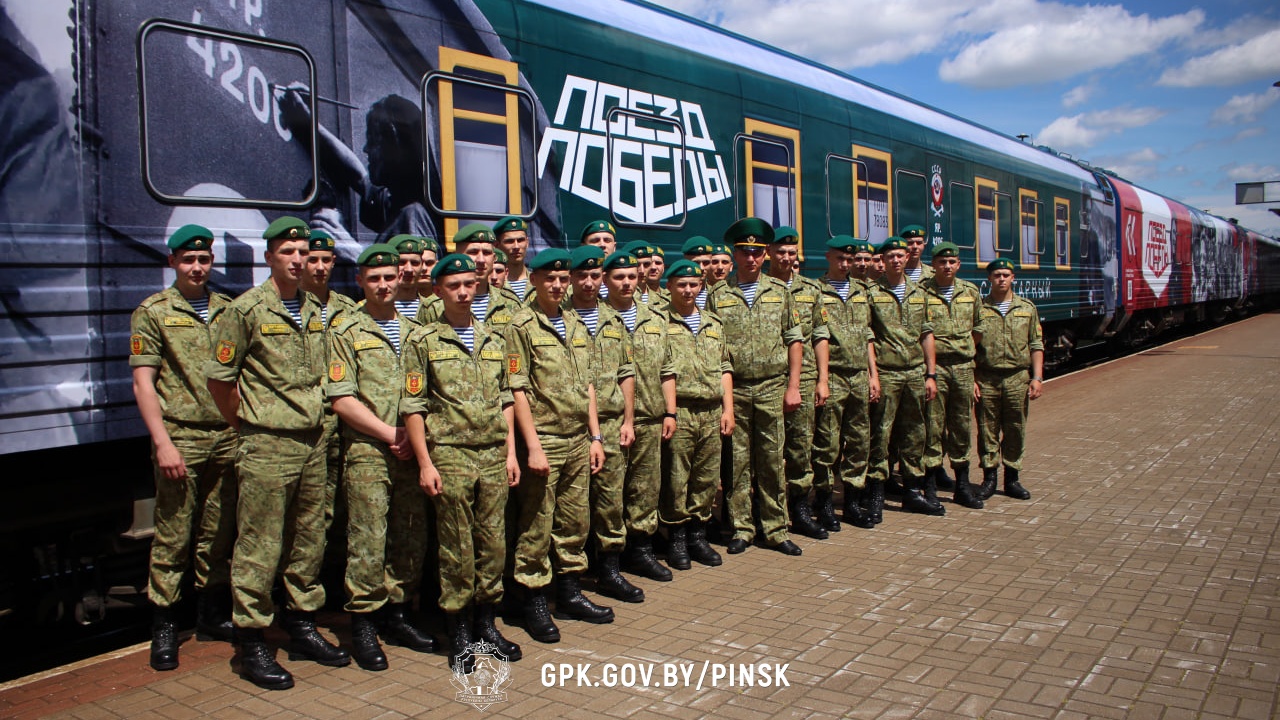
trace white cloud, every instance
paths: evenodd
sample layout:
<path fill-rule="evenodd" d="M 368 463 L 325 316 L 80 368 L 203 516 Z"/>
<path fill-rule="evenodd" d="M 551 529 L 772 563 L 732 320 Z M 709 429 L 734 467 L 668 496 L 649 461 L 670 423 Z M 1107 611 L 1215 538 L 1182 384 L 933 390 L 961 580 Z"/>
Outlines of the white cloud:
<path fill-rule="evenodd" d="M 1090 83 L 1076 87 L 1064 94 L 1062 98 L 1062 104 L 1064 108 L 1070 109 L 1078 106 L 1089 100 L 1097 92 L 1097 83 L 1091 81 Z"/>
<path fill-rule="evenodd" d="M 1166 112 L 1158 108 L 1141 107 L 1137 108 L 1119 108 L 1080 114 L 1056 119 L 1038 133 L 1037 142 L 1057 149 L 1068 150 L 1086 150 L 1107 136 L 1131 129 L 1148 125 L 1164 116 Z"/>
<path fill-rule="evenodd" d="M 1280 179 L 1280 170 L 1276 166 L 1268 165 L 1230 163 L 1220 168 L 1232 182 L 1246 182 L 1269 181 Z"/>
<path fill-rule="evenodd" d="M 1280 99 L 1280 89 L 1273 88 L 1263 93 L 1233 96 L 1213 113 L 1211 120 L 1216 124 L 1232 124 L 1251 123 L 1256 121 L 1261 113 Z"/>
<path fill-rule="evenodd" d="M 1222 48 L 1214 52 L 1191 59 L 1179 67 L 1165 71 L 1158 80 L 1159 85 L 1184 87 L 1220 86 L 1274 79 L 1280 72 L 1280 27 L 1261 34 L 1241 43 Z"/>
<path fill-rule="evenodd" d="M 1165 157 L 1148 146 L 1140 150 L 1120 156 L 1109 156 L 1097 158 L 1092 164 L 1111 170 L 1122 177 L 1135 181 L 1144 181 L 1159 177 L 1156 164 Z"/>
<path fill-rule="evenodd" d="M 1239 132 L 1231 138 L 1231 142 L 1237 142 L 1265 135 L 1267 131 L 1265 127 L 1255 126 L 1256 127 L 1247 128 Z"/>

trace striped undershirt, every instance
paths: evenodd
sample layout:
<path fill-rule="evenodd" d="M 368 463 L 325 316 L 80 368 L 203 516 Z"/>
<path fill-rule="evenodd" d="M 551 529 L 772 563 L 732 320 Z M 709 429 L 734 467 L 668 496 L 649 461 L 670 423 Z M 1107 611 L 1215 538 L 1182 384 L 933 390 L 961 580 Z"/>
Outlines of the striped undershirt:
<path fill-rule="evenodd" d="M 705 286 L 699 292 L 695 300 L 695 306 L 700 309 L 705 309 L 708 291 Z"/>
<path fill-rule="evenodd" d="M 699 332 L 700 326 L 700 313 L 696 311 L 690 315 L 682 315 L 681 317 L 683 322 L 691 331 L 695 335 Z"/>
<path fill-rule="evenodd" d="M 209 299 L 207 295 L 194 300 L 188 301 L 192 308 L 199 316 L 204 323 L 208 324 L 209 303 Z"/>
<path fill-rule="evenodd" d="M 938 287 L 940 293 L 946 301 L 946 302 L 951 303 L 954 293 L 954 285 L 943 287 Z"/>
<path fill-rule="evenodd" d="M 919 282 L 923 272 L 923 266 L 905 270 L 905 275 L 914 282 Z"/>
<path fill-rule="evenodd" d="M 401 343 L 399 321 L 395 318 L 387 320 L 379 320 L 375 319 L 375 321 L 390 341 L 397 355 L 400 353 Z"/>
<path fill-rule="evenodd" d="M 636 325 L 638 305 L 632 304 L 631 308 L 619 312 L 629 333 L 634 333 Z"/>
<path fill-rule="evenodd" d="M 419 302 L 416 298 L 409 300 L 395 300 L 394 304 L 398 312 L 411 319 L 416 319 L 416 315 Z"/>
<path fill-rule="evenodd" d="M 517 297 L 523 300 L 528 290 L 528 277 L 518 280 L 507 279 L 507 287 L 515 293 Z"/>
<path fill-rule="evenodd" d="M 738 286 L 745 298 L 748 306 L 749 307 L 753 306 L 756 296 L 758 288 L 758 282 L 753 282 L 749 283 L 742 283 Z"/>
<path fill-rule="evenodd" d="M 1011 298 L 1007 300 L 1002 302 L 1001 302 L 996 305 L 997 310 L 1000 312 L 1001 316 L 1005 316 L 1009 312 L 1012 302 Z"/>
<path fill-rule="evenodd" d="M 557 315 L 556 317 L 548 316 L 548 319 L 555 331 L 562 341 L 566 339 L 566 325 L 563 315 Z"/>
<path fill-rule="evenodd" d="M 905 282 L 891 288 L 892 292 L 900 303 L 904 301 L 907 290 L 907 286 Z"/>
<path fill-rule="evenodd" d="M 454 331 L 469 353 L 474 353 L 474 326 L 468 326 L 464 327 L 453 327 Z"/>
<path fill-rule="evenodd" d="M 830 280 L 829 283 L 842 300 L 848 300 L 850 289 L 850 281 L 846 279 L 847 280 Z"/>
<path fill-rule="evenodd" d="M 294 320 L 300 329 L 302 326 L 302 319 L 300 311 L 301 299 L 296 297 L 295 298 L 286 300 L 282 299 L 283 304 Z"/>
<path fill-rule="evenodd" d="M 490 295 L 486 293 L 482 295 L 476 295 L 473 299 L 471 306 L 471 311 L 474 316 L 483 323 L 486 320 L 489 308 L 490 300 Z"/>
<path fill-rule="evenodd" d="M 575 308 L 575 311 L 579 316 L 587 327 L 589 334 L 593 337 L 597 334 L 599 315 L 598 307 L 591 307 L 593 308 L 581 309 Z"/>

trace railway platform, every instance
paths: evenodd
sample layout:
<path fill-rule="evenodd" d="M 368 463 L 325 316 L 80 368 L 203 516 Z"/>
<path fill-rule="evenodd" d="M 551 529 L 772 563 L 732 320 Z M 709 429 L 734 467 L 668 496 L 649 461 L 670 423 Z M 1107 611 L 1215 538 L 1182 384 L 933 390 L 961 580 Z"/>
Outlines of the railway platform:
<path fill-rule="evenodd" d="M 825 542 L 798 538 L 805 555 L 791 559 L 757 546 L 713 569 L 696 565 L 667 584 L 637 580 L 649 597 L 642 605 L 615 603 L 616 623 L 598 626 L 562 620 L 562 643 L 542 646 L 516 627 L 506 632 L 525 652 L 485 709 L 459 701 L 444 655 L 422 655 L 388 646 L 391 669 L 380 673 L 279 660 L 296 675 L 296 688 L 285 692 L 262 691 L 236 676 L 229 645 L 186 639 L 179 670 L 162 674 L 149 670 L 145 644 L 0 686 L 0 716 L 10 718 L 384 718 L 421 717 L 692 718 L 1125 718 L 1178 719 L 1275 718 L 1280 709 L 1280 316 L 1273 312 L 1054 380 L 1032 407 L 1025 483 L 1034 499 L 1024 502 L 997 495 L 977 512 L 950 503 L 943 519 L 888 511 L 883 525 L 870 532 L 848 526 Z M 341 616 L 330 616 L 329 634 L 349 638 Z"/>

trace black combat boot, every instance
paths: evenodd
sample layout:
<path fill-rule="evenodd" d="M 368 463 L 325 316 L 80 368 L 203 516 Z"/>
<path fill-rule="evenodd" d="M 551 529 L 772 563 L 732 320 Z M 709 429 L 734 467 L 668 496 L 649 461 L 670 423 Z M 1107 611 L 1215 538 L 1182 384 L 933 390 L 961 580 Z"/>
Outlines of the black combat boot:
<path fill-rule="evenodd" d="M 938 515 L 945 515 L 945 508 L 938 499 L 937 491 L 938 487 L 938 477 L 944 474 L 940 467 L 930 471 L 926 471 L 925 477 L 921 480 L 916 481 L 917 488 L 923 485 L 922 492 L 927 503 L 932 507 L 936 506 L 936 510 L 931 514 Z"/>
<path fill-rule="evenodd" d="M 691 566 L 687 543 L 687 524 L 670 527 L 668 534 L 667 564 L 672 568 L 679 570 L 688 570 Z"/>
<path fill-rule="evenodd" d="M 1004 475 L 1004 491 L 1006 495 L 1015 499 L 1024 500 L 1030 500 L 1031 494 L 1019 483 L 1019 470 L 1005 466 Z"/>
<path fill-rule="evenodd" d="M 817 522 L 826 532 L 837 532 L 841 531 L 841 525 L 835 514 L 833 499 L 833 492 L 829 490 L 815 491 L 816 517 Z"/>
<path fill-rule="evenodd" d="M 922 481 L 917 479 L 904 476 L 903 486 L 904 492 L 902 503 L 903 509 L 910 512 L 924 514 L 933 516 L 942 515 L 945 511 L 939 503 L 930 503 L 921 489 Z"/>
<path fill-rule="evenodd" d="M 869 520 L 875 525 L 882 524 L 885 495 L 885 488 L 884 481 L 878 480 L 867 480 L 867 485 L 863 497 L 865 504 L 864 509 Z"/>
<path fill-rule="evenodd" d="M 633 585 L 621 575 L 619 553 L 615 552 L 600 552 L 598 556 L 599 564 L 596 587 L 598 592 L 608 597 L 630 603 L 640 603 L 644 601 L 645 595 L 643 590 Z"/>
<path fill-rule="evenodd" d="M 792 524 L 792 530 L 798 534 L 817 539 L 825 539 L 829 537 L 828 533 L 814 521 L 813 514 L 807 494 L 797 494 L 790 495 L 789 506 Z"/>
<path fill-rule="evenodd" d="M 420 653 L 431 653 L 437 649 L 437 643 L 434 637 L 416 627 L 412 622 L 409 616 L 407 603 L 394 603 L 385 606 L 383 620 L 380 631 L 383 639 L 390 645 L 405 647 Z"/>
<path fill-rule="evenodd" d="M 520 646 L 506 639 L 497 628 L 495 622 L 497 608 L 495 604 L 484 603 L 476 605 L 473 627 L 473 636 L 494 645 L 507 661 L 514 662 L 522 659 L 522 652 Z"/>
<path fill-rule="evenodd" d="M 166 671 L 175 669 L 179 666 L 177 629 L 172 608 L 156 606 L 153 611 L 151 630 L 150 664 L 152 668 L 158 671 Z"/>
<path fill-rule="evenodd" d="M 723 561 L 721 557 L 710 545 L 707 539 L 705 524 L 694 519 L 688 531 L 688 554 L 690 558 L 704 565 L 713 567 L 722 565 Z"/>
<path fill-rule="evenodd" d="M 857 527 L 867 529 L 874 529 L 875 523 L 868 508 L 870 492 L 868 488 L 855 488 L 848 483 L 844 483 L 843 520 Z"/>
<path fill-rule="evenodd" d="M 955 503 L 967 508 L 976 509 L 982 509 L 985 503 L 976 496 L 976 489 L 969 481 L 969 470 L 967 466 L 953 468 L 955 472 L 955 489 L 953 499 Z"/>
<path fill-rule="evenodd" d="M 285 690 L 294 687 L 293 676 L 276 662 L 261 629 L 237 628 L 235 634 L 241 655 L 241 677 L 264 689 L 275 690 Z"/>
<path fill-rule="evenodd" d="M 377 629 L 369 613 L 354 613 L 350 614 L 351 620 L 352 656 L 360 668 L 371 671 L 382 671 L 388 668 L 387 658 L 379 642 Z"/>
<path fill-rule="evenodd" d="M 474 668 L 474 655 L 467 651 L 472 642 L 472 625 L 469 608 L 461 611 L 449 612 L 445 614 L 445 626 L 450 645 L 450 665 L 455 671 L 460 670 L 465 674 L 470 674 Z"/>
<path fill-rule="evenodd" d="M 526 630 L 533 639 L 543 643 L 555 643 L 560 641 L 560 633 L 551 616 L 544 589 L 524 588 L 525 600 L 523 610 L 523 618 Z"/>
<path fill-rule="evenodd" d="M 672 574 L 670 570 L 660 564 L 657 560 L 653 550 L 652 537 L 646 534 L 635 533 L 629 536 L 626 549 L 623 554 L 623 565 L 629 572 L 653 580 L 664 582 L 672 581 Z"/>
<path fill-rule="evenodd" d="M 936 469 L 936 480 L 937 488 L 941 490 L 954 490 L 955 486 L 955 480 L 946 474 L 945 467 L 945 463 Z"/>
<path fill-rule="evenodd" d="M 223 585 L 212 588 L 206 588 L 199 592 L 197 604 L 197 638 L 202 641 L 211 641 L 233 642 L 234 628 L 231 617 L 231 601 L 230 586 Z"/>
<path fill-rule="evenodd" d="M 326 666 L 341 667 L 348 665 L 351 659 L 348 652 L 330 643 L 316 630 L 314 612 L 286 611 L 282 624 L 289 636 L 288 656 L 290 660 L 310 660 Z"/>
<path fill-rule="evenodd" d="M 998 468 L 993 467 L 991 468 L 983 468 L 983 481 L 976 491 L 975 494 L 978 499 L 984 501 L 993 496 L 997 488 L 998 480 Z"/>
<path fill-rule="evenodd" d="M 557 579 L 557 593 L 556 606 L 552 616 L 561 619 L 575 619 L 597 624 L 613 623 L 614 613 L 611 608 L 595 604 L 582 593 L 579 574 L 563 573 Z"/>

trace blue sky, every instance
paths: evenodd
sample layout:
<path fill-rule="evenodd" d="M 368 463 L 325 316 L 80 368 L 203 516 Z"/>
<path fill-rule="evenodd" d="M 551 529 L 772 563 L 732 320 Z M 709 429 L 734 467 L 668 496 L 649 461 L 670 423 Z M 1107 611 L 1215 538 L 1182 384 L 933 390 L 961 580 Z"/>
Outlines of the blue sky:
<path fill-rule="evenodd" d="M 1181 0 L 1127 0 L 1109 3 L 1026 0 L 654 0 L 659 4 L 820 62 L 874 84 L 1011 135 L 1029 134 L 1029 140 L 1112 170 L 1142 186 L 1274 236 L 1280 236 L 1280 219 L 1261 205 L 1235 206 L 1234 183 L 1280 179 L 1280 89 L 1271 86 L 1280 79 L 1280 4 L 1255 0 L 1220 0 L 1198 3 Z"/>

